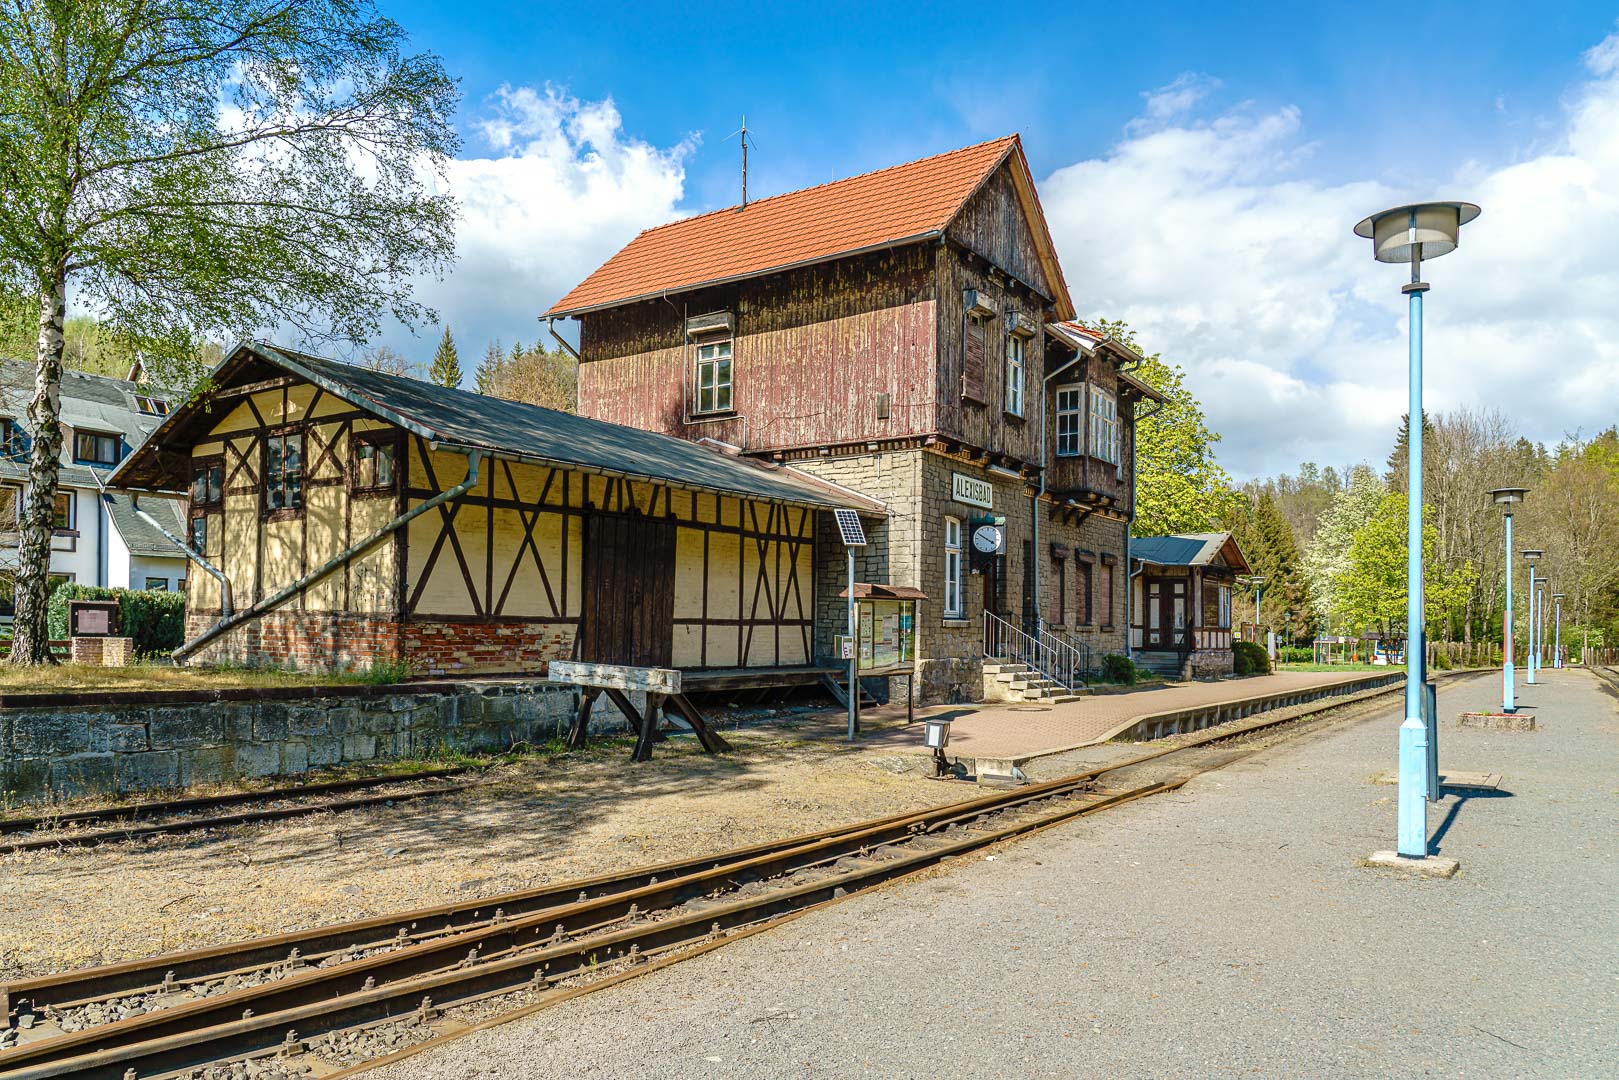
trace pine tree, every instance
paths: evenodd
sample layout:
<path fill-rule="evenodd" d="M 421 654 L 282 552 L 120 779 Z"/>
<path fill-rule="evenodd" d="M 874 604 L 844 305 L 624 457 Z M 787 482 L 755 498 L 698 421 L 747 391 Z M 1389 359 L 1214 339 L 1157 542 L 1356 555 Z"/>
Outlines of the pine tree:
<path fill-rule="evenodd" d="M 458 387 L 462 378 L 462 371 L 459 365 L 457 351 L 449 328 L 447 324 L 435 353 L 429 374 L 431 381 L 443 386 L 453 388 Z"/>
<path fill-rule="evenodd" d="M 500 342 L 497 338 L 487 348 L 475 372 L 474 379 L 474 388 L 477 393 L 489 396 L 496 396 L 496 391 L 500 381 L 501 372 L 506 362 Z"/>

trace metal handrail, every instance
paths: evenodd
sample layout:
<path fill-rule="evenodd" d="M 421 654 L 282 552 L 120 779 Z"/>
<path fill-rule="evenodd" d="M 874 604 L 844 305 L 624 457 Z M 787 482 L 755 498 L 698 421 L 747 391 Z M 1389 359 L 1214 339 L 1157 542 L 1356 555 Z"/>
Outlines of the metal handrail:
<path fill-rule="evenodd" d="M 1074 639 L 1060 632 L 1042 628 L 1039 634 L 1042 640 L 1049 639 L 1054 648 L 1073 650 L 1077 655 L 1074 659 L 1074 669 L 1082 683 L 1086 675 L 1097 673 L 1100 669 L 1095 660 L 1093 650 L 1089 644 Z"/>
<path fill-rule="evenodd" d="M 1089 647 L 1059 637 L 1046 630 L 1040 630 L 1037 635 L 1031 635 L 1001 617 L 985 611 L 983 647 L 985 656 L 1027 666 L 1071 692 L 1083 686 L 1085 673 L 1091 664 Z"/>

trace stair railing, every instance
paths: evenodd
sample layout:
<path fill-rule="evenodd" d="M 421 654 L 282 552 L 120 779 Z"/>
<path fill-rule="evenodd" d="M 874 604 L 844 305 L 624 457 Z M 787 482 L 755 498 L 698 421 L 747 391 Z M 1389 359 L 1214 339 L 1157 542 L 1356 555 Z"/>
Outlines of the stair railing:
<path fill-rule="evenodd" d="M 1032 636 L 1005 619 L 986 611 L 984 615 L 983 651 L 986 657 L 1024 665 L 1071 692 L 1083 686 L 1083 677 L 1090 664 L 1090 649 L 1077 643 L 1069 641 L 1043 630 Z"/>

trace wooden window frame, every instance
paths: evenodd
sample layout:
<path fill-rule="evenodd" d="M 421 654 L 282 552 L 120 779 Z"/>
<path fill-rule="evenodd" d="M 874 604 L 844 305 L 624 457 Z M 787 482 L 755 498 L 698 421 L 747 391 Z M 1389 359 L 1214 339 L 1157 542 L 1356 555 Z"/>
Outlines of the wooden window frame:
<path fill-rule="evenodd" d="M 1055 419 L 1055 456 L 1060 457 L 1080 457 L 1083 453 L 1085 410 L 1085 383 L 1076 383 L 1059 386 L 1055 389 L 1054 407 Z M 1075 402 L 1072 408 L 1063 408 L 1063 395 L 1075 395 Z M 1064 433 L 1063 424 L 1065 416 L 1072 420 L 1072 430 Z M 1071 440 L 1070 449 L 1064 449 L 1065 434 Z"/>
<path fill-rule="evenodd" d="M 735 336 L 694 342 L 695 356 L 693 407 L 693 416 L 725 415 L 734 412 Z M 711 407 L 703 408 L 703 394 L 706 388 L 713 394 Z M 723 348 L 724 356 L 716 355 L 705 359 L 703 350 Z M 711 375 L 711 380 L 705 387 L 705 372 Z M 722 364 L 725 372 L 724 379 L 719 378 Z M 723 403 L 719 400 L 723 391 Z"/>
<path fill-rule="evenodd" d="M 1060 627 L 1066 627 L 1067 601 L 1067 576 L 1066 572 L 1067 560 L 1059 557 L 1054 554 L 1051 558 L 1054 565 L 1054 573 L 1056 587 L 1053 594 L 1056 602 L 1055 618 L 1053 625 Z"/>
<path fill-rule="evenodd" d="M 144 591 L 161 591 L 166 592 L 171 591 L 169 585 L 169 579 L 165 577 L 160 577 L 146 576 Z M 154 581 L 162 583 L 157 586 L 152 585 Z"/>
<path fill-rule="evenodd" d="M 296 519 L 304 514 L 306 505 L 304 489 L 306 480 L 307 424 L 293 424 L 269 429 L 262 440 L 260 455 L 261 470 L 260 493 L 260 509 L 261 521 L 268 522 Z M 298 478 L 298 506 L 269 507 L 269 500 L 272 484 L 269 461 L 271 440 L 284 439 L 296 436 L 299 441 Z M 283 467 L 279 472 L 279 477 L 284 487 L 287 470 Z"/>
<path fill-rule="evenodd" d="M 193 458 L 191 471 L 190 504 L 192 510 L 212 509 L 219 510 L 223 508 L 225 473 L 225 459 L 222 454 Z M 196 497 L 196 483 L 198 474 L 217 468 L 219 476 L 219 497 L 215 500 L 198 501 Z"/>
<path fill-rule="evenodd" d="M 1006 336 L 1006 347 L 1004 361 L 1005 385 L 1005 398 L 1004 411 L 1010 416 L 1023 419 L 1026 413 L 1027 367 L 1027 340 L 1019 334 L 1011 333 Z"/>
<path fill-rule="evenodd" d="M 1100 590 L 1102 602 L 1102 616 L 1098 621 L 1099 628 L 1106 633 L 1114 629 L 1114 603 L 1115 563 L 1110 556 L 1104 555 L 1099 564 L 1102 572 L 1099 576 L 1104 587 Z"/>
<path fill-rule="evenodd" d="M 123 439 L 121 434 L 90 429 L 82 430 L 75 428 L 73 432 L 73 460 L 75 464 L 110 467 L 114 467 L 121 461 L 123 454 Z M 80 439 L 90 439 L 94 449 L 99 450 L 101 440 L 109 440 L 112 448 L 112 457 L 110 461 L 98 456 L 87 457 L 80 454 Z"/>
<path fill-rule="evenodd" d="M 350 437 L 348 479 L 350 495 L 361 496 L 384 494 L 397 494 L 401 489 L 401 464 L 404 458 L 404 442 L 401 431 L 396 429 L 354 432 Z M 375 448 L 386 447 L 390 450 L 392 475 L 388 481 L 365 484 L 360 483 L 361 458 L 359 453 L 364 445 Z"/>
<path fill-rule="evenodd" d="M 186 541 L 187 545 L 191 550 L 200 555 L 207 556 L 208 532 L 208 512 L 201 510 L 195 510 L 189 515 Z M 202 535 L 200 544 L 198 537 L 199 522 Z"/>
<path fill-rule="evenodd" d="M 961 619 L 965 617 L 964 583 L 963 579 L 964 535 L 964 522 L 959 518 L 947 515 L 944 519 L 944 533 L 943 540 L 945 585 L 941 616 L 946 619 Z M 952 543 L 952 530 L 955 534 Z"/>
<path fill-rule="evenodd" d="M 1094 593 L 1095 565 L 1093 561 L 1082 558 L 1076 561 L 1077 570 L 1076 579 L 1076 600 L 1077 606 L 1075 626 L 1088 628 L 1094 626 Z"/>
<path fill-rule="evenodd" d="M 54 507 L 53 510 L 53 536 L 78 537 L 79 533 L 76 520 L 77 516 L 77 506 L 76 489 L 68 488 L 59 488 L 55 494 L 55 499 L 60 500 L 66 499 L 67 510 L 65 526 L 54 526 Z"/>
<path fill-rule="evenodd" d="M 1115 466 L 1121 463 L 1117 398 L 1116 394 L 1094 384 L 1090 384 L 1087 392 L 1088 401 L 1086 410 L 1089 440 L 1089 456 Z M 1104 404 L 1108 407 L 1105 414 L 1098 411 L 1098 406 Z"/>
<path fill-rule="evenodd" d="M 16 418 L 0 418 L 0 456 L 22 461 L 26 458 L 30 445 L 26 427 Z"/>

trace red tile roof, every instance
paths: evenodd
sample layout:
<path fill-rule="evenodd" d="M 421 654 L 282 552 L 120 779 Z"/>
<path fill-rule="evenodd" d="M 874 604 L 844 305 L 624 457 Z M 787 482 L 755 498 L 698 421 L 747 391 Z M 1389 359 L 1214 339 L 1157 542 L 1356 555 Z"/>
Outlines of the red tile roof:
<path fill-rule="evenodd" d="M 1012 135 L 928 158 L 646 229 L 548 310 L 545 317 L 567 315 L 708 284 L 748 277 L 940 234 L 1001 163 L 1014 153 L 1022 164 L 1019 137 Z M 1032 221 L 1038 242 L 1051 246 L 1043 221 Z M 1030 209 L 1033 217 L 1040 216 L 1037 200 Z M 1061 289 L 1060 272 L 1053 286 Z"/>

